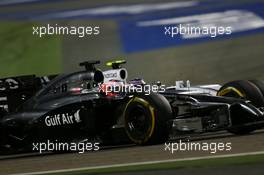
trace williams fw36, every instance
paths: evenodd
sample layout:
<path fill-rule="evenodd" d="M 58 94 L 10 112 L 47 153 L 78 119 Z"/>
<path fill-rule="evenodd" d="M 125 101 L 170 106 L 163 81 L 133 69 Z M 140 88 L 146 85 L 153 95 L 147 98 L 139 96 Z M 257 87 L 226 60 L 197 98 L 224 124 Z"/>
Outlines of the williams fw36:
<path fill-rule="evenodd" d="M 127 82 L 127 69 L 120 67 L 126 61 L 118 61 L 108 62 L 107 65 L 113 67 L 105 72 L 94 67 L 100 61 L 81 62 L 85 69 L 81 71 L 65 74 L 42 77 L 37 77 L 33 75 L 0 79 L 0 141 L 2 153 L 24 150 L 32 150 L 32 143 L 49 141 L 64 142 L 81 142 L 85 139 L 95 138 L 103 144 L 114 144 L 126 141 L 142 145 L 161 143 L 166 141 L 170 136 L 188 135 L 225 130 L 235 134 L 247 134 L 264 126 L 264 85 L 262 81 L 252 80 L 242 80 L 229 82 L 222 86 L 218 85 L 211 85 L 191 86 L 190 82 L 176 81 L 176 86 L 165 87 L 158 83 L 155 87 L 162 91 L 146 93 L 145 92 L 125 91 L 116 92 L 112 89 L 108 91 L 111 86 L 125 87 L 131 89 L 148 86 L 142 79 L 133 79 Z"/>

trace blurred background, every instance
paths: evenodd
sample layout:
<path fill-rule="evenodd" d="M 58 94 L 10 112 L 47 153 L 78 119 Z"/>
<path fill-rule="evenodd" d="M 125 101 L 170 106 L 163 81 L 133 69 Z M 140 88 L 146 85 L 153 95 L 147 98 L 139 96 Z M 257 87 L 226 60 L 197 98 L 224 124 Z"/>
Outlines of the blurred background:
<path fill-rule="evenodd" d="M 221 0 L 163 1 L 159 0 L 83 0 L 0 0 L 0 76 L 3 77 L 32 74 L 43 75 L 80 70 L 78 63 L 84 60 L 99 60 L 103 63 L 111 59 L 127 59 L 126 67 L 129 73 L 129 78 L 141 77 L 150 83 L 159 80 L 163 83 L 174 84 L 175 80 L 190 80 L 193 84 L 214 83 L 220 83 L 237 79 L 264 79 L 263 69 L 264 65 L 264 1 L 246 0 L 235 1 Z M 183 24 L 193 23 L 202 25 L 208 23 L 217 26 L 223 24 L 235 27 L 231 35 L 219 36 L 212 38 L 207 36 L 194 38 L 184 38 L 179 35 L 173 39 L 164 35 L 164 26 L 160 25 L 140 26 L 139 22 L 163 20 L 172 21 L 180 18 Z M 32 34 L 32 26 L 44 26 L 48 24 L 67 26 L 100 26 L 100 34 L 81 38 L 77 36 L 63 35 L 48 35 L 41 37 Z M 180 24 L 175 22 L 165 24 L 176 26 Z M 233 14 L 227 18 L 226 14 Z M 105 68 L 103 65 L 99 67 Z"/>

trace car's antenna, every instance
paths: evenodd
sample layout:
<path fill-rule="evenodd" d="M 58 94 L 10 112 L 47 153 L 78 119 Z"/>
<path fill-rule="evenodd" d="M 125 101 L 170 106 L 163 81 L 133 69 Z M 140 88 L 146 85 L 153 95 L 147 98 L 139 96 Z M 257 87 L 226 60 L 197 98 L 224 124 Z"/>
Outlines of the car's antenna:
<path fill-rule="evenodd" d="M 87 72 L 88 71 L 95 71 L 96 69 L 94 65 L 96 64 L 100 64 L 100 61 L 98 60 L 91 60 L 93 61 L 88 61 L 82 62 L 78 65 L 83 66 L 84 66 Z"/>

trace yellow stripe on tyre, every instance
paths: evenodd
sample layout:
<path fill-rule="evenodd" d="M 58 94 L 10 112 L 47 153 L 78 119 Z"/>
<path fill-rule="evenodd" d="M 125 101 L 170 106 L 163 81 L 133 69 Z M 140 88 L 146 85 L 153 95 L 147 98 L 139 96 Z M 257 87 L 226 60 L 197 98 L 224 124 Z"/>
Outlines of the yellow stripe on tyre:
<path fill-rule="evenodd" d="M 229 93 L 231 92 L 235 92 L 239 97 L 245 97 L 245 94 L 237 89 L 238 88 L 232 87 L 228 87 L 222 90 L 217 93 L 218 96 L 224 96 Z"/>
<path fill-rule="evenodd" d="M 141 104 L 146 107 L 150 111 L 151 115 L 152 123 L 151 122 L 151 127 L 148 131 L 149 134 L 147 135 L 143 141 L 141 140 L 137 140 L 132 137 L 131 136 L 127 131 L 126 131 L 129 138 L 134 142 L 140 144 L 147 142 L 151 137 L 153 134 L 155 127 L 155 114 L 154 109 L 156 109 L 152 107 L 149 103 L 149 102 L 144 99 L 137 97 L 133 97 L 127 104 L 125 108 L 124 113 L 125 113 L 128 107 L 131 102 L 137 102 Z"/>

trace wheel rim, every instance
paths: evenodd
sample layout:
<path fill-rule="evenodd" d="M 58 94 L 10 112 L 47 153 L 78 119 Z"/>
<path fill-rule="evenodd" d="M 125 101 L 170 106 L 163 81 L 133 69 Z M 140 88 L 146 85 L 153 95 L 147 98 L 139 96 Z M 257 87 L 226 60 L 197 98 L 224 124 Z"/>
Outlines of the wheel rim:
<path fill-rule="evenodd" d="M 150 117 L 148 112 L 144 107 L 140 105 L 137 105 L 131 109 L 129 114 L 127 116 L 127 128 L 129 133 L 131 137 L 137 140 L 144 140 L 149 131 L 151 127 L 151 117 Z"/>

